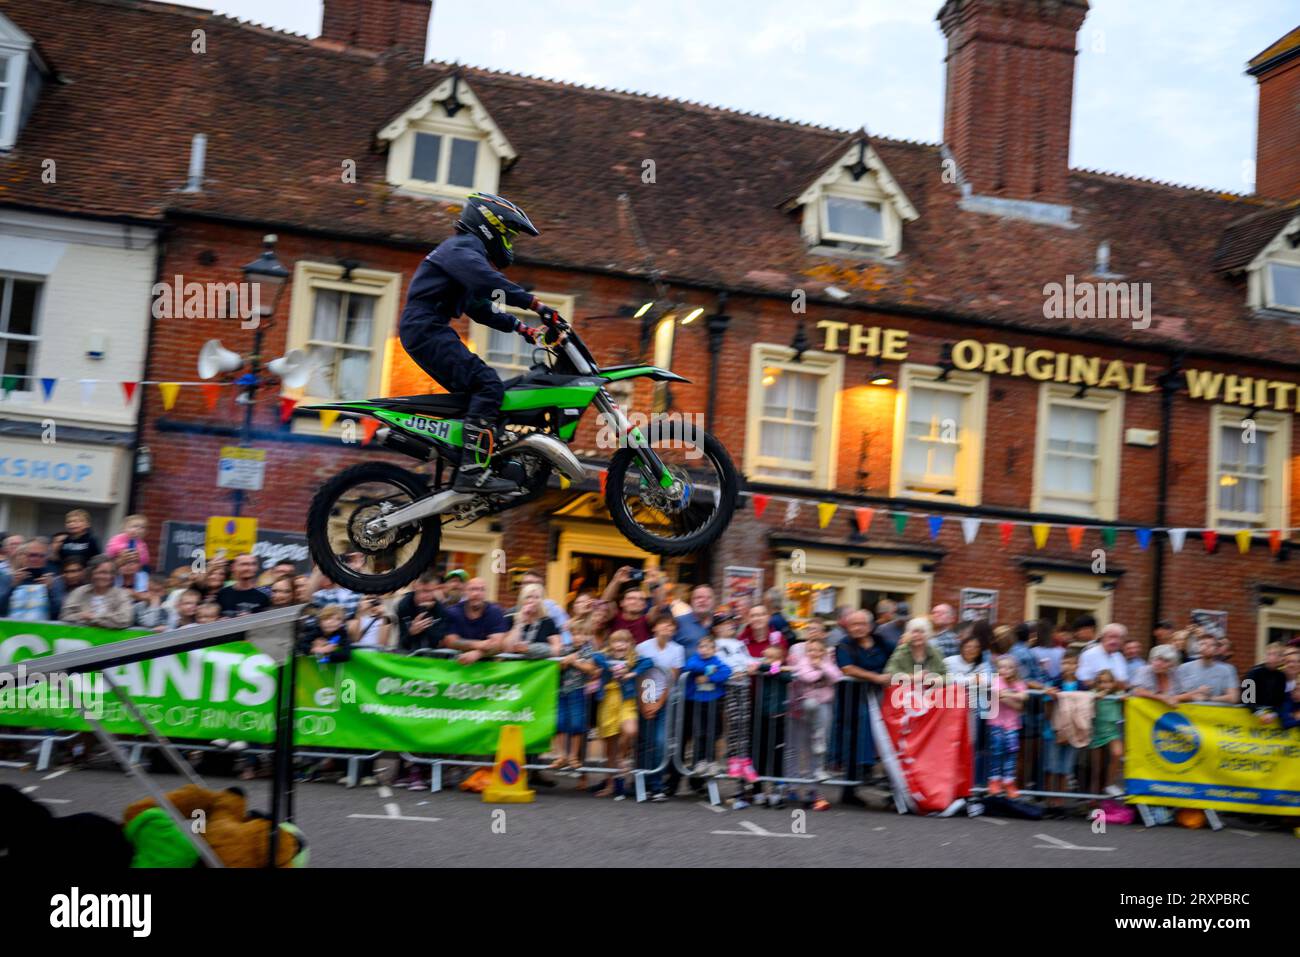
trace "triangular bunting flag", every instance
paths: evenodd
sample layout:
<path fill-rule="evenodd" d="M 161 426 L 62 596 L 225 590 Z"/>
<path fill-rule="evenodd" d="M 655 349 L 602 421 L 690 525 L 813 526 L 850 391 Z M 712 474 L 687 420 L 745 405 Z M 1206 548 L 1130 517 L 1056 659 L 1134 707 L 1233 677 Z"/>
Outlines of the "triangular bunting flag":
<path fill-rule="evenodd" d="M 91 403 L 95 390 L 97 384 L 95 380 L 83 379 L 79 380 L 80 388 L 80 400 L 83 405 Z"/>
<path fill-rule="evenodd" d="M 874 509 L 867 507 L 856 507 L 853 511 L 858 532 L 863 535 L 867 534 L 874 517 Z"/>
<path fill-rule="evenodd" d="M 281 396 L 279 402 L 279 414 L 281 423 L 289 423 L 294 409 L 298 403 L 298 399 L 288 396 Z M 369 436 L 367 436 L 367 443 L 369 440 Z"/>
<path fill-rule="evenodd" d="M 1282 538 L 1282 532 L 1277 529 L 1269 530 L 1268 539 L 1270 553 L 1276 555 L 1280 550 Z"/>
<path fill-rule="evenodd" d="M 608 470 L 601 470 L 598 475 L 599 491 L 602 496 L 606 495 L 606 490 L 608 474 Z"/>
<path fill-rule="evenodd" d="M 999 531 L 1001 543 L 1003 547 L 1009 546 L 1014 530 L 1014 524 L 1010 522 L 1004 522 L 999 524 Z"/>
<path fill-rule="evenodd" d="M 168 411 L 172 409 L 176 401 L 180 388 L 180 384 L 173 382 L 162 382 L 157 385 L 162 398 L 164 410 Z"/>
<path fill-rule="evenodd" d="M 904 532 L 908 521 L 908 514 L 905 512 L 897 511 L 892 513 L 892 519 L 895 527 L 896 533 L 901 536 Z"/>
<path fill-rule="evenodd" d="M 1167 531 L 1172 553 L 1178 553 L 1182 550 L 1188 530 L 1185 528 L 1170 528 Z"/>
<path fill-rule="evenodd" d="M 1067 537 L 1072 550 L 1078 550 L 1081 544 L 1084 533 L 1084 529 L 1082 526 L 1072 525 L 1067 527 Z"/>
<path fill-rule="evenodd" d="M 7 395 L 17 389 L 17 377 L 13 375 L 5 375 L 0 380 L 0 389 Z"/>
<path fill-rule="evenodd" d="M 329 431 L 340 414 L 337 410 L 322 410 L 319 414 L 320 427 L 322 431 Z"/>
<path fill-rule="evenodd" d="M 378 420 L 371 418 L 366 418 L 361 421 L 363 436 L 363 445 L 369 445 L 380 425 Z M 602 494 L 604 487 L 604 476 L 602 472 L 601 485 Z"/>
<path fill-rule="evenodd" d="M 208 411 L 214 411 L 220 396 L 221 385 L 215 383 L 203 383 L 201 388 Z"/>
<path fill-rule="evenodd" d="M 1150 544 L 1152 536 L 1152 530 L 1148 528 L 1135 528 L 1134 532 L 1138 545 L 1142 550 L 1146 550 Z"/>
<path fill-rule="evenodd" d="M 1218 536 L 1218 532 L 1212 529 L 1208 529 L 1203 532 L 1203 539 L 1206 552 L 1210 553 L 1214 552 L 1217 544 Z"/>
<path fill-rule="evenodd" d="M 801 510 L 801 504 L 796 500 L 790 500 L 787 504 L 784 520 L 784 524 L 789 524 L 796 520 Z"/>
<path fill-rule="evenodd" d="M 44 401 L 49 402 L 57 380 L 54 378 L 42 378 L 41 380 Z"/>
<path fill-rule="evenodd" d="M 1236 532 L 1235 537 L 1240 554 L 1247 554 L 1251 546 L 1252 531 L 1248 529 L 1244 529 Z"/>
<path fill-rule="evenodd" d="M 753 494 L 752 501 L 754 512 L 756 518 L 761 518 L 765 511 L 770 501 L 770 496 L 766 494 Z"/>
<path fill-rule="evenodd" d="M 1105 527 L 1101 529 L 1101 537 L 1104 548 L 1112 548 L 1115 546 L 1117 535 L 1115 527 Z"/>
<path fill-rule="evenodd" d="M 927 520 L 931 540 L 937 539 L 944 520 L 942 515 L 928 515 Z"/>
<path fill-rule="evenodd" d="M 567 475 L 561 473 L 559 476 L 559 482 L 561 489 L 568 489 L 572 484 Z"/>
<path fill-rule="evenodd" d="M 1050 533 L 1050 526 L 1042 523 L 1036 523 L 1032 525 L 1032 535 L 1037 549 L 1042 549 L 1046 543 Z"/>
<path fill-rule="evenodd" d="M 978 518 L 968 518 L 961 519 L 961 524 L 964 540 L 966 544 L 970 544 L 974 542 L 978 534 L 981 523 Z"/>
<path fill-rule="evenodd" d="M 819 502 L 817 506 L 818 512 L 819 528 L 826 528 L 831 518 L 837 509 L 837 505 L 833 503 Z"/>
<path fill-rule="evenodd" d="M 131 381 L 122 381 L 121 385 L 125 398 L 126 403 L 129 404 L 132 402 L 138 383 Z"/>

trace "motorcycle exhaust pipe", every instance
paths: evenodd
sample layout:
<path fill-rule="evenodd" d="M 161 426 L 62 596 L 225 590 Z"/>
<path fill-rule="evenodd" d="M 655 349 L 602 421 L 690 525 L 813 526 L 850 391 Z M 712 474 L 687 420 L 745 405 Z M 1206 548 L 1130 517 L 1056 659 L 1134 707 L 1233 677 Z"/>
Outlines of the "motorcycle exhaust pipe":
<path fill-rule="evenodd" d="M 464 493 L 448 489 L 426 497 L 366 523 L 365 529 L 368 534 L 377 535 L 396 527 L 434 515 L 443 513 L 455 507 L 471 502 L 476 497 L 471 493 Z"/>
<path fill-rule="evenodd" d="M 544 457 L 556 468 L 574 482 L 580 482 L 587 477 L 585 469 L 567 445 L 558 439 L 546 433 L 534 432 L 526 435 L 508 447 L 510 453 L 523 449 L 528 449 Z"/>
<path fill-rule="evenodd" d="M 395 431 L 387 426 L 376 431 L 375 438 L 381 447 L 415 458 L 421 461 L 427 461 L 432 457 L 434 450 L 432 444 L 399 431 Z"/>

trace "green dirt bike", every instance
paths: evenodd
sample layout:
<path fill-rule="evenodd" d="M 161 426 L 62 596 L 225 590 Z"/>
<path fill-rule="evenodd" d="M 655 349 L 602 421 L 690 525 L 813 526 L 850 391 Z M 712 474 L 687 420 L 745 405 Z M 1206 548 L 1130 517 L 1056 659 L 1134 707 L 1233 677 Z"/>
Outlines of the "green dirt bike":
<path fill-rule="evenodd" d="M 443 522 L 463 524 L 532 502 L 544 493 L 554 470 L 576 484 L 590 477 L 568 446 L 586 409 L 594 404 L 602 415 L 602 431 L 617 448 L 609 463 L 604 496 L 613 523 L 632 543 L 647 551 L 668 556 L 692 553 L 714 543 L 730 522 L 738 497 L 738 474 L 725 448 L 714 436 L 672 417 L 644 433 L 632 425 L 605 388 L 612 382 L 641 377 L 662 381 L 690 381 L 667 370 L 639 364 L 600 369 L 577 333 L 558 316 L 535 354 L 541 357 L 525 375 L 506 381 L 502 411 L 505 427 L 492 450 L 490 464 L 495 473 L 518 483 L 518 489 L 502 494 L 456 492 L 450 485 L 462 454 L 462 428 L 469 397 L 456 393 L 328 403 L 311 407 L 373 417 L 383 423 L 372 441 L 430 466 L 425 475 L 385 462 L 367 462 L 349 467 L 325 483 L 314 497 L 306 520 L 311 554 L 323 574 L 343 587 L 366 593 L 388 593 L 412 581 L 431 564 L 438 553 Z"/>

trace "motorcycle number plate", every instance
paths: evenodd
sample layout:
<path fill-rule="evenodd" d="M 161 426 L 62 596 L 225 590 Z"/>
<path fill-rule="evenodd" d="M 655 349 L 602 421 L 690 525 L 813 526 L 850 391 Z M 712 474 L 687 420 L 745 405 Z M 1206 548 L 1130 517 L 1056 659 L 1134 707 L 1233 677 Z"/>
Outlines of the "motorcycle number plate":
<path fill-rule="evenodd" d="M 427 433 L 437 438 L 445 440 L 449 438 L 452 424 L 447 420 L 436 420 L 421 416 L 414 416 L 407 420 L 409 428 Z"/>

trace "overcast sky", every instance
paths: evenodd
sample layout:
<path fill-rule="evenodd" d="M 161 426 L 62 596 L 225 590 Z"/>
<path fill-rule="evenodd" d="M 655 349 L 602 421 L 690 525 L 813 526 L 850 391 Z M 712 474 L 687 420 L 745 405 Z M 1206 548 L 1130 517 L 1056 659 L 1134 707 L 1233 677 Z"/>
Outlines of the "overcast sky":
<path fill-rule="evenodd" d="M 664 95 L 840 128 L 865 128 L 880 135 L 931 142 L 941 140 L 944 42 L 935 19 L 941 0 L 708 0 L 670 0 L 630 4 L 592 0 L 436 0 L 430 27 L 429 57 L 573 82 Z M 1257 94 L 1254 80 L 1243 73 L 1245 62 L 1297 25 L 1295 0 L 1094 0 L 1079 37 L 1071 165 L 1243 193 L 1252 189 Z M 319 0 L 210 0 L 189 4 L 313 37 L 319 33 L 322 9 Z"/>

